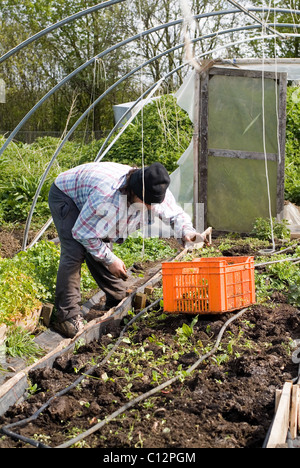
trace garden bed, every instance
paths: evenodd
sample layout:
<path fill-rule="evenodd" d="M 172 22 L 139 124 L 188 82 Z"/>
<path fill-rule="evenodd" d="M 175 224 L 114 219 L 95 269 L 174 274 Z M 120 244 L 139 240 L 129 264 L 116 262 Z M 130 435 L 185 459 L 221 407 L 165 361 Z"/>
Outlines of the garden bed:
<path fill-rule="evenodd" d="M 224 324 L 234 313 L 210 316 L 198 316 L 165 314 L 158 306 L 153 312 L 148 312 L 132 325 L 124 335 L 123 340 L 105 365 L 99 365 L 115 342 L 124 324 L 106 331 L 100 340 L 83 345 L 78 350 L 60 354 L 51 367 L 33 369 L 29 374 L 28 391 L 31 397 L 19 405 L 10 408 L 0 420 L 1 427 L 29 416 L 52 396 L 72 383 L 83 373 L 88 374 L 91 366 L 97 365 L 91 376 L 87 375 L 81 384 L 56 400 L 33 422 L 16 431 L 52 447 L 66 443 L 104 419 L 128 402 L 176 376 L 175 382 L 123 412 L 114 420 L 106 424 L 98 431 L 76 443 L 76 447 L 121 448 L 246 448 L 262 447 L 274 414 L 276 389 L 281 389 L 285 381 L 298 377 L 298 366 L 292 362 L 292 341 L 300 338 L 300 313 L 298 309 L 287 303 L 285 294 L 276 291 L 266 304 L 256 304 L 248 308 L 241 317 L 230 324 L 226 330 L 217 352 L 188 375 L 187 370 L 215 344 L 218 335 Z M 227 255 L 255 254 L 255 247 L 244 244 L 239 248 L 238 244 L 227 248 Z M 0 448 L 11 447 L 26 447 L 24 443 L 4 436 L 0 442 Z"/>
<path fill-rule="evenodd" d="M 168 387 L 124 413 L 97 432 L 81 442 L 80 446 L 108 448 L 169 447 L 191 448 L 200 447 L 246 447 L 253 448 L 262 446 L 274 414 L 275 390 L 282 388 L 283 383 L 296 377 L 299 367 L 292 363 L 290 341 L 300 336 L 300 315 L 298 310 L 286 304 L 275 304 L 271 306 L 253 306 L 238 320 L 229 326 L 222 342 L 222 349 L 211 359 L 202 364 L 192 375 Z M 194 326 L 186 353 L 180 354 L 180 343 L 179 330 L 184 330 L 184 324 L 190 324 L 191 317 L 170 315 L 162 319 L 161 312 L 156 311 L 140 321 L 134 333 L 128 334 L 109 363 L 96 369 L 92 378 L 87 377 L 82 384 L 56 400 L 37 419 L 18 431 L 23 434 L 52 446 L 60 445 L 81 432 L 85 431 L 136 396 L 144 393 L 176 373 L 181 365 L 182 373 L 198 359 L 196 349 L 200 352 L 215 340 L 223 324 L 232 314 L 213 317 L 200 317 Z M 98 341 L 81 347 L 77 352 L 59 356 L 52 367 L 33 370 L 29 375 L 31 388 L 36 388 L 36 393 L 23 403 L 10 409 L 0 421 L 1 426 L 29 416 L 57 392 L 69 385 L 78 378 L 78 371 L 87 372 L 92 363 L 103 358 L 103 349 L 109 349 L 119 331 L 115 329 Z M 0 442 L 0 447 L 25 447 L 23 443 L 5 437 Z M 173 349 L 173 359 L 163 360 L 168 349 Z M 140 355 L 137 362 L 133 353 L 127 354 L 131 350 Z M 139 353 L 142 345 L 143 356 Z M 134 373 L 136 377 L 129 383 Z"/>
<path fill-rule="evenodd" d="M 127 329 L 122 341 L 106 363 L 100 364 L 114 345 L 124 325 L 137 311 L 127 318 L 122 313 L 123 321 L 117 320 L 102 329 L 99 340 L 83 342 L 84 334 L 73 344 L 55 354 L 50 363 L 34 365 L 29 368 L 26 400 L 10 407 L 0 419 L 0 427 L 28 417 L 58 392 L 77 380 L 80 375 L 87 374 L 81 383 L 49 405 L 38 418 L 21 428 L 16 428 L 16 432 L 53 448 L 67 442 L 105 419 L 118 409 L 141 396 L 141 401 L 125 411 L 91 435 L 74 444 L 78 447 L 118 448 L 175 448 L 262 447 L 274 414 L 276 389 L 281 389 L 285 381 L 298 377 L 298 367 L 292 360 L 292 341 L 300 338 L 300 310 L 288 303 L 286 292 L 274 287 L 268 300 L 251 306 L 236 320 L 227 327 L 217 351 L 203 362 L 190 375 L 188 369 L 202 356 L 214 347 L 219 333 L 225 323 L 235 312 L 216 315 L 165 314 L 159 305 L 147 312 Z M 222 243 L 222 256 L 258 256 L 261 248 L 269 246 L 258 241 L 215 239 L 210 255 L 218 255 L 218 246 Z M 136 286 L 151 277 L 160 265 L 146 262 L 135 265 L 132 271 Z M 98 304 L 93 304 L 89 311 L 88 328 L 106 319 Z M 0 441 L 0 448 L 12 447 L 23 448 L 27 444 L 4 436 Z M 146 398 L 145 393 L 174 378 L 174 383 Z M 148 304 L 162 296 L 161 285 L 156 282 L 153 296 L 148 299 Z M 267 283 L 263 278 L 264 266 L 258 275 Z M 95 369 L 88 376 L 90 367 Z"/>

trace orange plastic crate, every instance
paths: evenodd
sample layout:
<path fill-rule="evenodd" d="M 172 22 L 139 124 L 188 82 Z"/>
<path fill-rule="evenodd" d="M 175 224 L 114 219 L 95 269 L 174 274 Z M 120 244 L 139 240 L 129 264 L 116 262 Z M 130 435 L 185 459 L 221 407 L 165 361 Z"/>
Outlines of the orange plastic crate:
<path fill-rule="evenodd" d="M 191 262 L 162 262 L 162 271 L 164 311 L 170 313 L 181 313 L 198 314 L 221 313 L 246 307 L 255 302 L 254 257 L 218 257 L 214 258 L 199 258 L 195 259 Z"/>

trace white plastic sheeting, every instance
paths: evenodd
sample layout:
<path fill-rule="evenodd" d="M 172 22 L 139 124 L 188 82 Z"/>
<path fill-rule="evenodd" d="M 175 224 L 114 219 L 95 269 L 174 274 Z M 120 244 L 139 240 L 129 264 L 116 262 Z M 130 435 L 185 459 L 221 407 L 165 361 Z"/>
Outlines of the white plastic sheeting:
<path fill-rule="evenodd" d="M 178 202 L 183 205 L 192 217 L 193 192 L 193 175 L 194 169 L 193 140 L 190 145 L 178 161 L 178 167 L 171 175 L 171 183 L 170 188 Z M 259 60 L 236 60 L 228 61 L 228 64 L 217 65 L 218 67 L 235 68 L 237 67 L 249 70 L 262 70 L 274 72 L 284 72 L 288 74 L 288 80 L 292 81 L 296 81 L 300 80 L 300 59 L 284 60 L 267 60 L 263 63 Z M 194 123 L 195 84 L 195 71 L 192 71 L 187 77 L 181 87 L 176 94 L 178 105 L 187 112 L 192 122 Z M 295 218 L 296 210 L 292 210 L 290 205 L 288 209 L 287 206 L 284 213 L 284 218 L 288 220 L 293 226 L 300 224 L 299 217 Z"/>
<path fill-rule="evenodd" d="M 170 188 L 177 202 L 184 206 L 185 204 L 185 209 L 192 217 L 193 213 L 192 205 L 193 201 L 193 185 L 190 180 L 193 180 L 194 163 L 193 158 L 193 139 L 187 149 L 178 161 L 178 168 L 171 174 L 170 179 L 171 179 Z M 194 124 L 194 105 L 195 71 L 194 71 L 188 75 L 188 76 L 181 87 L 175 95 L 178 105 L 188 113 L 190 119 Z"/>

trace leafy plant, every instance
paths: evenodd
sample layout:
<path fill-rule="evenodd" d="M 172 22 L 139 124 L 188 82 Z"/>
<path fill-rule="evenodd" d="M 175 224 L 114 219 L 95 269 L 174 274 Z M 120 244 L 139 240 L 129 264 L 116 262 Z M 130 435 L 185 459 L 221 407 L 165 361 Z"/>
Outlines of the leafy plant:
<path fill-rule="evenodd" d="M 6 354 L 12 357 L 17 357 L 26 358 L 32 361 L 39 357 L 44 355 L 45 353 L 43 349 L 34 342 L 34 336 L 29 333 L 21 327 L 17 327 L 9 329 L 9 331 L 6 340 Z"/>
<path fill-rule="evenodd" d="M 300 280 L 299 266 L 290 261 L 283 261 L 265 266 L 265 271 L 255 271 L 255 277 L 256 291 L 257 299 L 262 302 L 269 300 L 274 291 L 280 292 L 286 296 L 288 302 L 298 308 L 300 304 L 300 296 L 299 292 Z M 281 255 L 277 255 L 276 260 L 283 260 L 287 257 L 283 254 Z M 294 255 L 298 255 L 298 250 Z"/>
<path fill-rule="evenodd" d="M 300 276 L 299 271 L 298 273 L 295 277 L 294 283 L 290 284 L 288 294 L 288 299 L 290 303 L 294 306 L 299 308 L 300 306 Z"/>
<path fill-rule="evenodd" d="M 60 247 L 49 241 L 42 240 L 26 251 L 18 253 L 10 262 L 29 274 L 35 279 L 39 292 L 38 297 L 42 300 L 54 301 L 55 293 L 57 271 L 58 269 L 60 257 Z M 84 264 L 82 268 L 81 285 L 82 291 L 87 291 L 97 287 L 95 282 L 88 270 L 87 266 Z"/>
<path fill-rule="evenodd" d="M 272 240 L 272 235 L 271 222 L 269 218 L 260 218 L 262 217 L 256 219 L 252 230 L 250 234 L 252 236 L 262 240 Z M 290 238 L 290 231 L 288 227 L 288 223 L 287 220 L 277 221 L 276 218 L 272 218 L 274 237 L 282 240 Z"/>
<path fill-rule="evenodd" d="M 24 174 L 14 174 L 14 177 L 9 179 L 4 183 L 2 183 L 1 192 L 1 200 L 2 208 L 6 221 L 25 221 L 30 210 L 39 182 L 36 175 L 27 175 L 26 178 Z M 48 205 L 48 195 L 50 187 L 50 183 L 49 182 L 44 184 L 38 199 L 38 203 L 35 210 L 38 210 L 40 216 L 44 217 L 49 216 L 50 213 Z"/>
<path fill-rule="evenodd" d="M 300 87 L 289 87 L 287 91 L 287 104 L 286 147 L 285 181 L 285 198 L 294 203 L 300 205 L 300 129 Z"/>
<path fill-rule="evenodd" d="M 158 259 L 162 259 L 167 258 L 174 256 L 176 250 L 170 247 L 163 239 L 155 238 L 144 238 L 140 235 L 136 237 L 128 237 L 123 244 L 114 246 L 114 253 L 118 256 L 123 260 L 127 267 L 131 266 L 135 263 L 141 261 L 145 261 L 149 260 L 154 261 Z"/>
<path fill-rule="evenodd" d="M 8 259 L 0 259 L 0 322 L 9 325 L 13 324 L 18 320 L 24 318 L 35 309 L 41 307 L 41 302 L 39 298 L 41 296 L 41 292 L 39 286 L 31 276 L 16 266 Z"/>
<path fill-rule="evenodd" d="M 198 315 L 196 315 L 192 321 L 190 326 L 185 323 L 179 328 L 176 331 L 177 336 L 179 341 L 181 342 L 185 342 L 193 335 L 194 331 L 194 327 L 198 320 Z"/>

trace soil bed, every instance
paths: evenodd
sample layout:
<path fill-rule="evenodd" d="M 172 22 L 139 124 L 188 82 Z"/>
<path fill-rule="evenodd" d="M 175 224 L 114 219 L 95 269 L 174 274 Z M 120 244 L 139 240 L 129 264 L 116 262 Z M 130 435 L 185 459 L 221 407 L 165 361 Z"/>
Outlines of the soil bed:
<path fill-rule="evenodd" d="M 153 448 L 172 447 L 189 448 L 201 447 L 219 448 L 261 447 L 274 414 L 274 397 L 276 388 L 282 388 L 284 382 L 297 376 L 298 367 L 292 362 L 290 351 L 290 340 L 300 337 L 300 316 L 298 310 L 286 304 L 274 304 L 274 306 L 253 306 L 238 321 L 231 324 L 225 333 L 221 351 L 217 353 L 215 358 L 204 363 L 182 382 L 178 381 L 123 414 L 83 441 L 81 446 L 104 448 Z M 111 363 L 98 367 L 91 378 L 87 377 L 82 384 L 50 405 L 36 421 L 19 430 L 23 435 L 41 440 L 53 447 L 65 442 L 102 420 L 135 396 L 148 391 L 156 385 L 153 381 L 153 370 L 173 376 L 181 363 L 183 370 L 191 366 L 199 357 L 192 351 L 169 360 L 168 368 L 154 368 L 154 361 L 164 354 L 163 347 L 156 343 L 163 343 L 165 348 L 173 346 L 177 329 L 185 323 L 190 323 L 192 318 L 185 315 L 169 315 L 161 321 L 159 310 L 149 323 L 142 321 L 130 344 L 123 342 L 118 350 L 142 345 L 145 350 L 145 360 L 140 362 L 143 371 L 139 374 L 136 366 L 127 363 L 113 368 Z M 35 370 L 29 376 L 31 386 L 36 385 L 39 391 L 22 404 L 10 409 L 0 421 L 1 426 L 28 417 L 54 394 L 78 378 L 78 371 L 87 372 L 92 363 L 103 358 L 103 347 L 107 349 L 119 333 L 117 329 L 111 334 L 103 336 L 100 342 L 79 348 L 77 354 L 63 356 L 57 359 L 52 369 L 48 368 Z M 195 325 L 190 341 L 196 346 L 204 347 L 214 342 L 222 326 L 232 313 L 219 316 L 201 317 Z M 26 447 L 23 443 L 5 437 L 0 442 L 0 447 Z M 137 374 L 131 386 L 127 386 L 128 376 Z M 148 338 L 156 336 L 155 343 Z"/>
<path fill-rule="evenodd" d="M 22 248 L 23 239 L 24 233 L 24 227 L 17 226 L 9 230 L 0 227 L 0 257 L 5 258 L 11 258 L 19 252 Z M 48 229 L 43 236 L 44 239 L 51 239 L 55 237 L 56 233 L 55 228 L 51 227 L 53 228 Z M 28 238 L 29 243 L 33 241 L 38 231 L 31 230 L 29 233 Z"/>
<path fill-rule="evenodd" d="M 179 373 L 182 378 L 125 412 L 93 434 L 76 444 L 77 447 L 108 448 L 258 448 L 262 447 L 274 414 L 275 391 L 282 388 L 285 381 L 293 379 L 298 376 L 298 365 L 293 363 L 291 341 L 300 338 L 300 311 L 286 303 L 284 298 L 278 294 L 266 305 L 253 305 L 227 328 L 218 351 L 213 357 L 204 362 L 188 377 L 184 372 L 213 346 L 223 325 L 235 313 L 227 313 L 222 315 L 198 316 L 198 320 L 192 324 L 195 316 L 182 314 L 162 314 L 162 310 L 155 310 L 140 318 L 126 333 L 123 341 L 105 365 L 99 365 L 122 331 L 122 326 L 101 337 L 100 341 L 87 345 L 83 344 L 75 353 L 59 357 L 52 368 L 36 369 L 30 373 L 28 386 L 36 392 L 22 403 L 11 408 L 0 419 L 0 427 L 29 417 L 51 397 L 75 381 L 81 373 L 88 373 L 89 368 L 99 364 L 91 376 L 87 376 L 77 387 L 55 400 L 37 419 L 16 432 L 55 448 L 87 430 L 137 396 L 143 394 Z M 4 436 L 0 440 L 0 448 L 23 448 L 31 446 Z M 187 338 L 182 332 L 187 324 L 191 332 Z M 238 255 L 237 248 L 234 252 L 228 251 L 226 255 Z"/>

